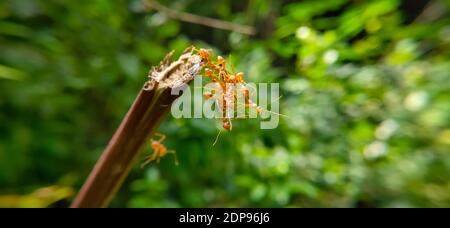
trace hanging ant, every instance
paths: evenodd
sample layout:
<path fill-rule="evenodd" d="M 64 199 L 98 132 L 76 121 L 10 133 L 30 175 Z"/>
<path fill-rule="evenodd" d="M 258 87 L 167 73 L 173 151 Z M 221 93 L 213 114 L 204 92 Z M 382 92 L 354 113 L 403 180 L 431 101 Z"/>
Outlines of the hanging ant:
<path fill-rule="evenodd" d="M 154 153 L 144 158 L 144 162 L 141 164 L 141 168 L 145 167 L 146 165 L 155 160 L 158 164 L 160 160 L 160 159 L 169 153 L 174 155 L 175 166 L 179 164 L 177 159 L 176 152 L 173 150 L 167 150 L 166 145 L 165 147 L 162 143 L 166 136 L 163 134 L 159 133 L 155 133 L 155 135 L 159 136 L 161 138 L 158 140 L 151 139 L 151 147 Z"/>

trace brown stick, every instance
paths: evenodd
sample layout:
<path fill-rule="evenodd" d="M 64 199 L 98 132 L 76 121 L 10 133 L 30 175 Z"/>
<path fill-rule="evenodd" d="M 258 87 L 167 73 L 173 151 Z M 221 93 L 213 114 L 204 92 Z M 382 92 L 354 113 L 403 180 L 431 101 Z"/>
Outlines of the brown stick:
<path fill-rule="evenodd" d="M 192 54 L 192 48 L 188 48 L 184 53 L 177 61 L 171 62 L 172 53 L 168 54 L 158 67 L 154 67 L 149 74 L 149 80 L 144 87 L 139 93 L 133 104 L 98 161 L 73 203 L 71 207 L 75 208 L 90 207 L 107 207 L 110 201 L 120 187 L 130 170 L 141 149 L 158 128 L 165 115 L 168 111 L 171 104 L 179 95 L 175 94 L 171 94 L 172 89 L 189 83 L 201 68 L 201 58 Z"/>
<path fill-rule="evenodd" d="M 238 24 L 213 18 L 206 17 L 188 13 L 182 12 L 177 11 L 169 8 L 161 4 L 156 1 L 150 0 L 142 0 L 141 2 L 147 10 L 152 9 L 160 12 L 164 14 L 168 17 L 182 21 L 202 25 L 219 29 L 232 31 L 248 35 L 255 35 L 256 31 L 254 27 L 245 25 Z"/>

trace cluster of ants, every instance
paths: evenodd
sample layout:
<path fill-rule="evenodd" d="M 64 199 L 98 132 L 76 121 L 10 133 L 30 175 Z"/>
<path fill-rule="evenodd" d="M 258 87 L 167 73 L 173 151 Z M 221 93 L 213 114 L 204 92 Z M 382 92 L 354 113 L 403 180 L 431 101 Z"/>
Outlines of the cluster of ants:
<path fill-rule="evenodd" d="M 250 91 L 244 78 L 244 72 L 233 73 L 228 71 L 226 67 L 226 62 L 224 58 L 219 55 L 214 63 L 211 59 L 211 50 L 199 49 L 197 52 L 204 62 L 204 76 L 208 77 L 216 86 L 215 92 L 220 91 L 220 93 L 214 94 L 210 92 L 205 92 L 204 95 L 206 99 L 215 99 L 221 108 L 223 129 L 230 131 L 232 128 L 232 124 L 231 120 L 234 115 L 233 110 L 238 97 L 237 90 L 238 86 L 240 87 L 239 91 L 242 93 L 245 102 L 244 105 L 249 108 L 254 108 L 258 114 L 262 113 L 263 109 L 250 99 Z"/>
<path fill-rule="evenodd" d="M 207 49 L 194 49 L 194 53 L 201 57 L 203 64 L 203 75 L 213 82 L 216 87 L 215 92 L 220 91 L 220 93 L 213 93 L 209 90 L 203 94 L 206 99 L 214 99 L 220 107 L 220 109 L 222 116 L 222 128 L 227 131 L 232 131 L 232 124 L 231 120 L 235 113 L 233 113 L 234 107 L 236 103 L 238 92 L 237 87 L 240 87 L 239 91 L 243 97 L 245 102 L 244 104 L 246 108 L 254 108 L 257 114 L 260 114 L 265 110 L 250 99 L 250 91 L 244 78 L 244 72 L 233 73 L 228 70 L 226 66 L 226 62 L 224 58 L 218 55 L 216 62 L 211 59 L 211 51 Z M 178 161 L 176 156 L 176 152 L 172 150 L 168 150 L 162 143 L 166 136 L 162 134 L 156 134 L 160 136 L 160 140 L 151 140 L 151 146 L 154 153 L 144 158 L 141 168 L 153 161 L 159 162 L 161 158 L 169 153 L 174 155 L 175 163 L 178 166 Z M 214 143 L 215 144 L 221 131 L 220 130 Z"/>

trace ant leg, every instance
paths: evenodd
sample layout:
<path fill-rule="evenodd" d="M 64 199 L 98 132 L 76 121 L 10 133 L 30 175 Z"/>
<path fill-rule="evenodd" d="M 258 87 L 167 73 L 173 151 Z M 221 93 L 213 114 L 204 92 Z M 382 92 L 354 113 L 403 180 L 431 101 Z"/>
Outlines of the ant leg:
<path fill-rule="evenodd" d="M 176 165 L 178 166 L 179 164 L 177 156 L 176 151 L 172 150 L 170 150 L 166 152 L 169 153 L 173 154 L 174 158 L 175 164 Z"/>
<path fill-rule="evenodd" d="M 260 114 L 263 112 L 265 112 L 275 115 L 282 116 L 288 118 L 289 118 L 289 116 L 279 113 L 267 110 L 262 108 L 263 107 L 257 106 L 254 104 L 256 103 L 246 104 L 245 104 L 237 102 L 238 107 L 242 107 L 238 105 L 241 105 L 245 107 L 256 109 L 257 113 Z M 253 104 L 255 105 L 252 105 Z"/>
<path fill-rule="evenodd" d="M 161 137 L 159 138 L 161 139 L 157 140 L 160 144 L 166 137 L 167 136 L 161 133 L 156 133 L 153 135 Z"/>
<path fill-rule="evenodd" d="M 155 160 L 158 153 L 156 152 L 158 151 L 154 151 L 153 154 L 150 155 L 145 157 L 144 160 L 144 161 L 141 165 L 141 169 L 143 168 L 151 162 Z"/>

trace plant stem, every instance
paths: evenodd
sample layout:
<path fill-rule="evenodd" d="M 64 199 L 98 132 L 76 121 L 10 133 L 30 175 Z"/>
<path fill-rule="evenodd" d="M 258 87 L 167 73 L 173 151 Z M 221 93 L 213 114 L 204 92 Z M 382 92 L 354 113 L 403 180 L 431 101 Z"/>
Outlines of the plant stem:
<path fill-rule="evenodd" d="M 153 67 L 149 74 L 149 79 L 139 93 L 133 104 L 124 118 L 81 189 L 71 206 L 73 208 L 96 207 L 107 207 L 124 180 L 128 175 L 135 159 L 138 157 L 140 151 L 145 145 L 158 128 L 161 122 L 170 108 L 171 103 L 181 94 L 171 94 L 172 89 L 185 85 L 190 82 L 201 68 L 201 59 L 192 53 L 192 46 L 183 53 L 177 61 L 173 62 L 171 60 L 173 52 L 168 54 L 158 67 Z"/>
<path fill-rule="evenodd" d="M 150 0 L 141 0 L 146 10 L 153 9 L 162 13 L 171 18 L 190 23 L 198 24 L 214 28 L 225 30 L 232 31 L 248 35 L 256 35 L 256 29 L 251 26 L 238 24 L 213 18 L 206 17 L 188 13 L 176 11 L 165 6 L 156 1 Z"/>

